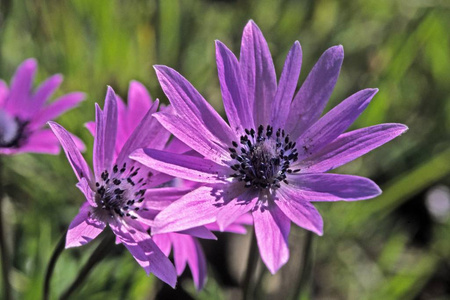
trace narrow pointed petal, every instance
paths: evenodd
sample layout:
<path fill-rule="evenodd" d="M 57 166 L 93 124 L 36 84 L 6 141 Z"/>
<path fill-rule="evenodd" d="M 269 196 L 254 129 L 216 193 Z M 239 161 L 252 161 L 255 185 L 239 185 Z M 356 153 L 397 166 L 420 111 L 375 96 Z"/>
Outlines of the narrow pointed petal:
<path fill-rule="evenodd" d="M 311 173 L 325 172 L 345 164 L 361 156 L 386 143 L 405 132 L 409 128 L 402 124 L 381 124 L 352 131 L 341 135 L 318 152 L 301 163 L 302 172 Z"/>
<path fill-rule="evenodd" d="M 316 208 L 309 202 L 303 199 L 296 197 L 299 193 L 291 192 L 289 191 L 293 189 L 288 190 L 284 189 L 279 189 L 277 192 L 278 199 L 275 203 L 288 218 L 296 224 L 301 227 L 322 236 L 323 232 L 323 220 L 320 214 Z"/>
<path fill-rule="evenodd" d="M 206 274 L 207 270 L 206 263 L 206 259 L 202 249 L 198 241 L 191 237 L 187 236 L 175 235 L 171 235 L 172 240 L 173 244 L 174 254 L 174 259 L 178 275 L 181 275 L 185 268 L 187 262 L 189 266 L 192 274 L 195 287 L 198 290 L 202 289 L 206 281 Z"/>
<path fill-rule="evenodd" d="M 63 80 L 63 76 L 61 74 L 57 74 L 50 77 L 40 85 L 33 97 L 33 98 L 28 109 L 30 113 L 34 113 L 38 111 L 60 86 Z"/>
<path fill-rule="evenodd" d="M 271 54 L 266 41 L 262 33 L 258 27 L 253 21 L 249 21 L 244 29 L 241 46 L 240 59 L 240 66 L 244 82 L 247 89 L 247 95 L 250 106 L 248 107 L 253 107 L 254 121 L 255 126 L 268 124 L 270 120 L 270 111 L 277 87 L 276 74 Z"/>
<path fill-rule="evenodd" d="M 198 226 L 200 227 L 196 227 L 178 232 L 178 233 L 192 236 L 193 237 L 201 238 L 204 239 L 217 240 L 217 237 L 209 230 L 204 226 Z"/>
<path fill-rule="evenodd" d="M 271 273 L 275 274 L 281 266 L 282 266 L 288 261 L 289 257 L 288 239 L 290 228 L 290 221 L 276 205 L 273 205 L 269 208 L 259 208 L 253 211 L 252 213 L 254 221 L 254 228 L 261 257 L 261 258 Z"/>
<path fill-rule="evenodd" d="M 186 122 L 190 124 L 192 128 L 204 135 L 204 138 L 226 149 L 234 136 L 231 129 L 213 108 L 184 77 L 174 70 L 165 66 L 155 66 L 156 73 L 162 88 L 170 101 L 177 114 Z"/>
<path fill-rule="evenodd" d="M 244 129 L 254 128 L 253 119 L 247 99 L 247 94 L 241 73 L 239 63 L 234 55 L 224 44 L 219 41 L 216 41 L 216 58 L 218 73 L 223 101 L 226 114 L 231 127 L 237 134 L 244 132 Z"/>
<path fill-rule="evenodd" d="M 104 229 L 106 225 L 102 222 L 91 217 L 90 216 L 90 205 L 86 202 L 80 209 L 78 215 L 74 218 L 69 227 L 66 238 L 66 243 L 65 247 L 68 248 L 81 246 L 88 243 L 100 234 Z"/>
<path fill-rule="evenodd" d="M 79 150 L 73 141 L 70 135 L 63 127 L 58 124 L 54 122 L 48 122 L 49 125 L 53 132 L 56 136 L 61 144 L 70 163 L 79 181 L 84 177 L 89 181 L 92 181 L 91 171 L 88 165 L 85 160 L 82 156 Z"/>
<path fill-rule="evenodd" d="M 312 173 L 310 174 L 300 174 L 288 176 L 290 196 L 307 201 L 352 201 L 369 199 L 377 196 L 381 194 L 380 188 L 371 180 L 367 178 L 351 175 L 346 175 L 330 173 Z"/>
<path fill-rule="evenodd" d="M 208 224 L 216 221 L 216 215 L 218 211 L 218 201 L 219 197 L 217 194 L 218 190 L 213 187 L 208 187 L 204 186 L 197 189 L 181 198 L 169 206 L 156 216 L 154 227 L 152 229 L 152 234 L 172 232 L 180 231 Z"/>
<path fill-rule="evenodd" d="M 258 193 L 254 191 L 247 189 L 244 193 L 233 199 L 224 205 L 219 211 L 217 215 L 217 224 L 219 225 L 220 231 L 223 231 L 230 225 L 234 222 L 241 216 L 245 214 L 255 207 L 258 200 Z"/>
<path fill-rule="evenodd" d="M 145 194 L 145 200 L 143 204 L 146 208 L 160 210 L 162 210 L 168 206 L 172 203 L 193 190 L 192 188 L 188 188 L 182 187 L 181 188 L 175 187 L 164 187 L 162 188 L 158 188 L 148 189 Z"/>
<path fill-rule="evenodd" d="M 209 134 L 201 131 L 194 127 L 183 119 L 177 115 L 162 113 L 157 113 L 153 115 L 166 129 L 187 145 L 202 155 L 207 159 L 209 159 L 219 164 L 225 165 L 226 164 L 222 161 L 229 158 L 229 154 L 227 150 L 213 141 L 210 137 Z M 236 139 L 237 138 L 232 138 L 230 142 Z"/>
<path fill-rule="evenodd" d="M 297 85 L 300 73 L 302 61 L 302 50 L 299 42 L 297 40 L 290 50 L 287 56 L 275 96 L 271 112 L 271 119 L 270 124 L 275 128 L 284 128 L 287 117 L 288 119 L 289 110 Z"/>
<path fill-rule="evenodd" d="M 105 99 L 104 112 L 97 108 L 96 119 L 96 134 L 94 140 L 94 170 L 97 177 L 105 170 L 109 170 L 112 164 L 114 154 L 117 131 L 117 105 L 115 93 L 111 87 L 108 87 L 107 94 Z"/>
<path fill-rule="evenodd" d="M 296 141 L 299 148 L 299 161 L 317 152 L 334 140 L 348 128 L 364 110 L 368 105 L 378 90 L 376 89 L 365 89 L 354 94 L 346 99 L 321 118 L 303 133 Z"/>
<path fill-rule="evenodd" d="M 84 125 L 89 132 L 90 132 L 93 137 L 95 136 L 96 130 L 96 125 L 94 121 L 90 121 L 84 124 Z"/>
<path fill-rule="evenodd" d="M 176 284 L 177 278 L 174 266 L 154 242 L 148 234 L 132 229 L 126 228 L 123 226 L 110 225 L 113 231 L 120 239 L 121 241 L 130 252 L 138 263 L 143 267 L 147 274 L 153 273 L 157 277 L 174 288 Z"/>
<path fill-rule="evenodd" d="M 225 176 L 230 168 L 218 165 L 211 161 L 202 158 L 191 156 L 150 149 L 138 149 L 130 155 L 131 159 L 135 160 L 152 169 L 177 177 L 198 182 L 213 183 L 223 182 Z"/>
<path fill-rule="evenodd" d="M 290 132 L 292 137 L 295 139 L 319 119 L 331 95 L 338 78 L 344 57 L 343 46 L 336 46 L 330 48 L 322 55 L 309 74 L 292 102 L 285 129 Z"/>
<path fill-rule="evenodd" d="M 42 109 L 30 122 L 30 127 L 34 129 L 40 127 L 47 122 L 54 119 L 68 110 L 72 109 L 85 99 L 85 94 L 80 92 L 74 92 L 65 95 L 55 100 L 55 102 Z"/>
<path fill-rule="evenodd" d="M 152 238 L 155 243 L 158 247 L 163 252 L 165 256 L 169 257 L 171 251 L 172 245 L 170 238 L 171 233 L 167 234 L 153 235 Z"/>
<path fill-rule="evenodd" d="M 129 85 L 128 96 L 128 127 L 132 132 L 144 117 L 147 111 L 149 110 L 153 103 L 151 97 L 149 93 L 143 84 L 137 81 L 131 81 Z"/>
<path fill-rule="evenodd" d="M 84 194 L 86 199 L 90 206 L 95 207 L 97 207 L 97 203 L 95 201 L 95 193 L 91 188 L 88 181 L 87 182 L 86 178 L 81 178 L 81 179 L 76 185 L 79 190 Z"/>
<path fill-rule="evenodd" d="M 11 83 L 10 94 L 7 102 L 5 106 L 5 110 L 9 112 L 13 115 L 26 119 L 28 112 L 22 108 L 28 107 L 31 97 L 32 99 L 31 93 L 33 85 L 33 81 L 37 68 L 37 64 L 36 60 L 31 58 L 24 61 L 17 69 L 12 79 Z"/>
<path fill-rule="evenodd" d="M 44 129 L 46 130 L 35 131 L 27 138 L 26 144 L 19 148 L 19 152 L 23 152 L 44 153 L 57 155 L 60 151 L 60 145 L 57 138 L 53 132 L 49 129 Z"/>

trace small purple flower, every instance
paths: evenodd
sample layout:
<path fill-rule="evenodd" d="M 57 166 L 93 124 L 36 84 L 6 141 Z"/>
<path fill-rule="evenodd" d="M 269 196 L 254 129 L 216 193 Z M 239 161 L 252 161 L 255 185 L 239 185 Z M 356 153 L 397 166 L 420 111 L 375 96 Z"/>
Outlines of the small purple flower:
<path fill-rule="evenodd" d="M 10 90 L 4 81 L 0 80 L 0 154 L 4 154 L 8 155 L 29 152 L 54 154 L 58 154 L 60 150 L 59 142 L 50 129 L 41 129 L 47 122 L 57 117 L 66 111 L 75 107 L 85 97 L 84 93 L 79 92 L 75 92 L 61 96 L 53 104 L 45 105 L 47 101 L 58 88 L 62 82 L 63 78 L 60 74 L 52 75 L 33 92 L 33 81 L 37 68 L 37 63 L 35 59 L 26 59 L 18 68 L 12 80 Z M 75 137 L 73 137 L 79 149 L 84 149 L 83 143 Z"/>
<path fill-rule="evenodd" d="M 256 24 L 250 21 L 244 29 L 239 62 L 229 49 L 219 41 L 216 42 L 217 65 L 225 111 L 230 125 L 223 120 L 187 80 L 174 70 L 164 66 L 155 67 L 161 85 L 174 109 L 173 113 L 157 113 L 156 117 L 166 129 L 205 158 L 200 158 L 147 149 L 137 151 L 130 156 L 153 169 L 186 179 L 205 184 L 169 206 L 156 217 L 152 234 L 182 230 L 216 221 L 222 229 L 242 215 L 250 211 L 253 216 L 255 232 L 262 259 L 271 273 L 275 273 L 289 259 L 288 238 L 291 221 L 298 225 L 319 235 L 323 234 L 323 220 L 311 201 L 351 201 L 373 198 L 381 193 L 379 187 L 369 179 L 356 176 L 324 173 L 357 158 L 403 133 L 408 128 L 400 124 L 383 124 L 344 133 L 367 106 L 377 90 L 367 89 L 355 93 L 326 114 L 320 117 L 337 80 L 343 58 L 343 46 L 332 47 L 322 55 L 295 96 L 295 91 L 300 71 L 302 54 L 299 42 L 295 42 L 288 54 L 278 85 L 272 59 L 266 41 Z"/>
<path fill-rule="evenodd" d="M 66 240 L 66 248 L 84 245 L 101 233 L 108 224 L 116 236 L 118 242 L 122 242 L 147 273 L 152 273 L 173 287 L 176 283 L 176 273 L 174 267 L 170 261 L 158 247 L 147 232 L 155 213 L 146 209 L 143 205 L 147 188 L 158 186 L 172 177 L 162 174 L 153 173 L 147 168 L 128 158 L 129 154 L 136 149 L 146 146 L 161 149 L 158 145 L 166 142 L 170 134 L 165 134 L 166 138 L 162 143 L 160 139 L 160 125 L 151 115 L 156 112 L 159 104 L 158 99 L 148 108 L 141 120 L 126 140 L 117 141 L 121 144 L 120 150 L 115 153 L 118 128 L 118 109 L 116 95 L 112 89 L 108 88 L 103 112 L 96 104 L 96 116 L 93 160 L 94 170 L 93 174 L 68 133 L 65 129 L 56 123 L 48 122 L 51 128 L 59 140 L 73 169 L 79 181 L 77 186 L 84 194 L 87 200 L 83 205 L 69 227 Z"/>

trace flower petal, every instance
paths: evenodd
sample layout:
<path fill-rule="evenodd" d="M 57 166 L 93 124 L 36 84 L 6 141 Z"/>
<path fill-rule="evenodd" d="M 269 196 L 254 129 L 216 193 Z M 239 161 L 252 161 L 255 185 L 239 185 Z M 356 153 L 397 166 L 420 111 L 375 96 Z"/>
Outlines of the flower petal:
<path fill-rule="evenodd" d="M 252 212 L 254 223 L 254 228 L 261 257 L 261 258 L 271 273 L 275 274 L 281 266 L 283 266 L 288 260 L 289 256 L 288 239 L 290 228 L 290 221 L 276 205 L 272 205 L 271 207 L 267 208 L 260 207 Z"/>
<path fill-rule="evenodd" d="M 247 190 L 241 192 L 243 193 L 235 197 L 229 197 L 233 199 L 228 200 L 230 201 L 225 200 L 225 204 L 219 211 L 217 215 L 217 224 L 219 225 L 220 231 L 224 231 L 227 227 L 233 223 L 241 216 L 245 214 L 255 207 L 258 199 L 258 193 L 252 190 L 245 189 Z"/>
<path fill-rule="evenodd" d="M 213 108 L 184 77 L 174 70 L 165 66 L 155 66 L 156 73 L 162 88 L 170 101 L 177 114 L 187 123 L 207 139 L 213 143 L 226 149 L 233 139 L 234 135 L 231 129 Z"/>
<path fill-rule="evenodd" d="M 341 135 L 333 141 L 305 161 L 301 161 L 302 172 L 311 173 L 325 172 L 338 167 L 351 161 L 386 143 L 405 132 L 409 128 L 402 124 L 380 124 L 377 125 L 352 131 Z"/>
<path fill-rule="evenodd" d="M 104 110 L 103 113 L 97 105 L 96 110 L 96 132 L 94 140 L 94 171 L 97 177 L 104 171 L 109 169 L 112 165 L 114 153 L 117 130 L 117 105 L 115 93 L 111 87 L 108 87 L 107 94 L 105 100 Z"/>
<path fill-rule="evenodd" d="M 63 80 L 63 76 L 60 74 L 55 74 L 44 81 L 39 87 L 33 97 L 28 109 L 30 113 L 34 113 L 38 111 L 60 86 Z"/>
<path fill-rule="evenodd" d="M 247 98 L 246 91 L 242 77 L 238 60 L 236 58 L 232 52 L 222 43 L 220 41 L 216 41 L 216 58 L 218 73 L 223 101 L 226 114 L 231 127 L 237 134 L 243 133 L 245 128 L 246 129 L 254 128 L 252 114 L 249 113 L 250 107 Z"/>
<path fill-rule="evenodd" d="M 131 81 L 129 85 L 128 94 L 128 114 L 127 118 L 128 122 L 128 127 L 130 131 L 133 131 L 144 117 L 147 111 L 149 110 L 153 103 L 151 97 L 149 93 L 143 84 L 137 81 Z"/>
<path fill-rule="evenodd" d="M 31 94 L 33 85 L 33 81 L 37 68 L 37 63 L 35 59 L 31 58 L 21 63 L 17 69 L 11 81 L 10 93 L 6 103 L 5 104 L 5 110 L 9 112 L 12 115 L 20 117 L 22 119 L 28 119 L 29 112 L 23 108 L 28 106 L 32 96 Z"/>
<path fill-rule="evenodd" d="M 247 88 L 247 94 L 249 107 L 253 107 L 254 121 L 255 127 L 268 124 L 270 117 L 271 108 L 277 87 L 276 74 L 271 54 L 266 41 L 261 31 L 255 23 L 251 20 L 247 24 L 244 30 L 242 38 L 240 56 L 240 66 L 244 83 Z"/>
<path fill-rule="evenodd" d="M 312 173 L 310 174 L 303 174 L 289 175 L 287 179 L 290 187 L 290 197 L 295 198 L 302 199 L 306 201 L 352 201 L 369 199 L 377 196 L 381 194 L 380 188 L 371 180 L 367 178 L 351 175 L 347 175 L 328 173 Z"/>
<path fill-rule="evenodd" d="M 296 142 L 299 148 L 299 161 L 300 161 L 320 150 L 335 139 L 351 125 L 358 116 L 362 113 L 378 90 L 376 89 L 366 89 L 356 93 L 349 97 L 334 108 L 321 118 L 309 128 L 298 138 Z"/>
<path fill-rule="evenodd" d="M 194 127 L 183 119 L 177 115 L 162 113 L 155 113 L 154 117 L 170 132 L 187 145 L 202 155 L 207 159 L 209 159 L 221 165 L 225 165 L 223 160 L 228 158 L 229 154 L 227 150 L 205 136 L 203 132 Z M 233 139 L 229 141 L 235 140 Z"/>
<path fill-rule="evenodd" d="M 291 105 L 285 129 L 295 139 L 319 119 L 333 90 L 338 78 L 340 70 L 344 57 L 343 46 L 336 46 L 330 48 L 324 52 L 307 77 L 296 96 L 295 96 Z"/>
<path fill-rule="evenodd" d="M 152 229 L 152 234 L 181 231 L 187 229 L 200 226 L 211 223 L 216 221 L 216 215 L 218 211 L 218 200 L 220 196 L 217 195 L 217 188 L 211 187 L 203 186 L 184 196 L 169 206 L 156 216 L 154 226 Z"/>
<path fill-rule="evenodd" d="M 95 207 L 97 207 L 97 203 L 95 201 L 95 193 L 91 188 L 89 185 L 89 182 L 85 179 L 87 178 L 81 178 L 81 179 L 76 185 L 79 190 L 84 194 L 86 199 L 90 206 Z"/>
<path fill-rule="evenodd" d="M 7 98 L 9 94 L 9 89 L 7 85 L 4 81 L 0 79 L 0 107 L 3 108 L 7 99 Z"/>
<path fill-rule="evenodd" d="M 296 197 L 297 195 L 296 191 L 292 192 L 289 191 L 293 189 L 287 190 L 285 188 L 277 190 L 278 201 L 275 202 L 276 204 L 287 217 L 292 221 L 299 226 L 315 233 L 321 236 L 323 233 L 323 222 L 322 218 L 320 214 L 314 206 L 309 202 L 301 198 Z"/>
<path fill-rule="evenodd" d="M 21 152 L 46 153 L 49 154 L 57 154 L 60 152 L 60 148 L 58 140 L 54 133 L 49 129 L 43 129 L 45 130 L 34 131 L 28 138 L 25 145 L 24 145 L 18 149 Z"/>
<path fill-rule="evenodd" d="M 66 243 L 65 247 L 68 248 L 81 246 L 88 243 L 100 234 L 105 228 L 106 224 L 100 221 L 90 217 L 90 206 L 86 201 L 81 208 L 77 216 L 74 218 L 69 227 L 66 238 Z"/>
<path fill-rule="evenodd" d="M 85 99 L 85 94 L 80 92 L 74 92 L 65 95 L 55 100 L 55 102 L 42 109 L 31 121 L 29 126 L 34 129 L 40 127 L 47 122 L 54 119 L 68 110 L 72 109 Z"/>
<path fill-rule="evenodd" d="M 174 288 L 176 284 L 177 278 L 174 266 L 154 242 L 148 234 L 139 231 L 132 228 L 125 228 L 125 226 L 120 225 L 118 226 L 109 224 L 115 234 L 119 237 L 121 241 L 130 252 L 138 263 L 143 267 L 147 274 L 151 273 Z"/>
<path fill-rule="evenodd" d="M 146 190 L 145 196 L 145 200 L 143 204 L 145 208 L 152 209 L 161 210 L 165 208 L 175 201 L 183 196 L 193 190 L 192 188 L 188 188 L 182 187 L 181 188 L 175 187 L 165 187 L 161 188 L 155 188 Z"/>
<path fill-rule="evenodd" d="M 302 50 L 299 42 L 297 40 L 288 53 L 275 96 L 271 112 L 271 119 L 270 123 L 275 129 L 280 128 L 284 128 L 286 120 L 288 117 L 290 105 L 296 89 L 301 68 L 302 60 Z"/>
<path fill-rule="evenodd" d="M 130 155 L 130 158 L 152 169 L 168 174 L 172 176 L 194 181 L 199 182 L 213 183 L 222 182 L 226 173 L 230 171 L 228 167 L 221 166 L 211 161 L 198 157 L 180 154 L 172 153 L 164 151 L 149 149 L 138 149 Z"/>
<path fill-rule="evenodd" d="M 48 122 L 50 127 L 60 142 L 71 165 L 79 181 L 85 176 L 90 183 L 92 180 L 91 170 L 72 139 L 69 133 L 60 125 L 54 122 Z"/>
<path fill-rule="evenodd" d="M 178 231 L 179 234 L 183 234 L 193 236 L 191 237 L 196 237 L 204 239 L 217 240 L 217 237 L 209 230 L 204 226 L 198 226 L 200 227 L 196 227 L 180 231 Z"/>

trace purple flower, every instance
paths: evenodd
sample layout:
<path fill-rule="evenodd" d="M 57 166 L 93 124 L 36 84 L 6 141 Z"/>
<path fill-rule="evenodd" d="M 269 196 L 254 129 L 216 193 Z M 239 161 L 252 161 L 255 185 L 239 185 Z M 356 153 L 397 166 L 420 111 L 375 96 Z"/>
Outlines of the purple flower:
<path fill-rule="evenodd" d="M 344 133 L 367 106 L 377 90 L 367 89 L 355 93 L 324 115 L 320 117 L 336 83 L 343 59 L 343 46 L 332 47 L 323 54 L 295 96 L 295 91 L 300 71 L 302 54 L 299 42 L 295 42 L 289 52 L 278 85 L 272 59 L 266 41 L 256 24 L 250 21 L 244 30 L 239 61 L 221 41 L 216 42 L 217 67 L 228 125 L 187 80 L 174 70 L 164 66 L 155 67 L 161 86 L 172 104 L 174 113 L 156 113 L 156 118 L 179 139 L 205 157 L 201 158 L 173 154 L 149 149 L 137 150 L 131 157 L 153 169 L 186 179 L 205 184 L 169 206 L 156 217 L 152 234 L 183 230 L 217 221 L 222 230 L 241 215 L 251 211 L 253 218 L 254 226 L 261 257 L 271 273 L 275 273 L 289 259 L 288 238 L 291 221 L 298 225 L 319 235 L 323 234 L 323 220 L 311 201 L 352 201 L 373 198 L 381 193 L 379 187 L 369 179 L 356 176 L 324 173 L 355 159 L 403 133 L 408 128 L 400 124 L 383 124 Z"/>
<path fill-rule="evenodd" d="M 118 109 L 116 97 L 112 89 L 108 88 L 103 112 L 96 104 L 96 116 L 93 161 L 94 169 L 93 173 L 80 153 L 66 130 L 56 123 L 48 122 L 51 128 L 61 143 L 79 181 L 77 186 L 84 194 L 87 200 L 81 208 L 79 213 L 70 224 L 67 234 L 66 243 L 66 248 L 84 245 L 93 239 L 103 231 L 108 224 L 116 236 L 118 242 L 122 242 L 147 273 L 152 273 L 173 287 L 176 283 L 176 272 L 171 262 L 158 247 L 147 232 L 155 213 L 144 208 L 143 204 L 147 189 L 161 184 L 171 178 L 164 174 L 153 173 L 147 168 L 128 158 L 129 154 L 136 149 L 146 146 L 159 149 L 159 144 L 167 142 L 169 134 L 165 134 L 165 141 L 161 141 L 160 125 L 151 115 L 156 112 L 159 104 L 158 99 L 149 107 L 139 123 L 126 140 L 117 142 L 122 144 L 119 151 L 115 153 L 116 145 L 116 137 L 123 137 L 118 134 Z"/>
<path fill-rule="evenodd" d="M 33 92 L 33 81 L 37 68 L 37 63 L 35 59 L 26 59 L 18 68 L 12 80 L 10 90 L 4 81 L 0 80 L 0 154 L 5 154 L 7 155 L 28 152 L 58 154 L 60 149 L 58 141 L 50 129 L 42 129 L 46 122 L 57 117 L 66 111 L 75 107 L 78 103 L 84 99 L 85 95 L 79 92 L 75 92 L 61 96 L 53 104 L 45 105 L 47 101 L 58 88 L 62 82 L 63 78 L 60 74 L 52 75 Z M 84 149 L 83 143 L 77 138 L 73 137 L 79 149 Z"/>

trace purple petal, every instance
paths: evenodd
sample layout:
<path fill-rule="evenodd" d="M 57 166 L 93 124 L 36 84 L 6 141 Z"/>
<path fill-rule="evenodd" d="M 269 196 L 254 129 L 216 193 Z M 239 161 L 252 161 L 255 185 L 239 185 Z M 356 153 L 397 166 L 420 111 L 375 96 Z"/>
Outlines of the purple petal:
<path fill-rule="evenodd" d="M 55 100 L 55 102 L 44 108 L 32 119 L 30 124 L 30 128 L 38 128 L 47 122 L 54 119 L 68 110 L 73 108 L 79 104 L 85 98 L 85 94 L 80 92 L 74 92 L 65 95 Z"/>
<path fill-rule="evenodd" d="M 204 239 L 217 240 L 217 237 L 209 230 L 204 226 L 199 226 L 201 227 L 196 227 L 178 232 L 178 233 L 193 236 L 191 237 L 196 237 Z"/>
<path fill-rule="evenodd" d="M 325 172 L 332 169 L 336 168 L 353 160 L 386 143 L 405 132 L 409 128 L 402 124 L 380 124 L 377 125 L 352 131 L 341 135 L 329 144 L 323 148 L 317 153 L 310 157 L 305 161 L 301 161 L 302 172 L 311 173 Z"/>
<path fill-rule="evenodd" d="M 284 188 L 277 191 L 278 200 L 276 204 L 287 217 L 292 221 L 299 226 L 315 233 L 321 236 L 323 233 L 323 221 L 321 215 L 313 205 L 307 201 L 296 196 L 302 191 L 293 190 L 293 192 L 289 191 L 294 189 L 288 189 L 288 191 Z"/>
<path fill-rule="evenodd" d="M 299 161 L 315 153 L 320 150 L 335 139 L 351 125 L 358 116 L 362 113 L 378 90 L 376 89 L 366 89 L 356 93 L 349 97 L 334 108 L 321 118 L 303 133 L 296 141 L 299 148 Z"/>
<path fill-rule="evenodd" d="M 249 21 L 244 29 L 241 46 L 240 59 L 240 66 L 244 82 L 247 89 L 247 94 L 249 107 L 253 107 L 254 121 L 255 126 L 269 124 L 271 107 L 277 87 L 276 74 L 272 58 L 266 41 L 262 33 L 258 27 L 253 21 Z"/>
<path fill-rule="evenodd" d="M 325 107 L 337 81 L 344 56 L 343 46 L 336 46 L 328 49 L 320 58 L 307 77 L 293 101 L 291 105 L 285 128 L 295 140 L 296 138 L 318 120 Z"/>
<path fill-rule="evenodd" d="M 192 275 L 195 287 L 198 290 L 202 289 L 206 281 L 206 275 L 207 269 L 205 256 L 198 241 L 192 237 L 172 234 L 171 236 L 173 244 L 175 265 L 177 270 L 177 274 L 181 275 L 186 267 L 186 261 L 189 265 Z"/>
<path fill-rule="evenodd" d="M 28 107 L 30 101 L 32 97 L 31 94 L 33 83 L 34 76 L 36 72 L 37 68 L 37 64 L 36 60 L 31 58 L 24 61 L 17 69 L 12 79 L 11 84 L 10 93 L 9 97 L 5 106 L 5 110 L 11 114 L 19 117 L 23 119 L 27 119 L 29 112 L 23 108 Z"/>
<path fill-rule="evenodd" d="M 381 194 L 381 190 L 374 182 L 367 178 L 351 175 L 345 175 L 329 173 L 313 173 L 309 174 L 305 174 L 289 175 L 287 179 L 291 188 L 290 191 L 290 197 L 307 201 L 352 201 L 369 199 L 377 196 Z"/>
<path fill-rule="evenodd" d="M 156 73 L 162 88 L 170 101 L 177 114 L 187 123 L 198 132 L 206 139 L 226 149 L 233 139 L 234 135 L 230 128 L 213 108 L 184 77 L 174 70 L 165 66 L 155 66 Z"/>
<path fill-rule="evenodd" d="M 71 165 L 79 181 L 82 177 L 86 177 L 89 182 L 92 181 L 91 171 L 88 165 L 82 156 L 79 150 L 73 141 L 70 135 L 63 127 L 58 124 L 54 122 L 49 122 L 48 124 L 60 142 Z"/>
<path fill-rule="evenodd" d="M 289 258 L 288 238 L 290 229 L 290 221 L 276 205 L 273 205 L 268 208 L 261 207 L 252 212 L 254 223 L 254 228 L 261 257 L 261 258 L 271 273 L 275 274 L 279 268 L 287 262 Z"/>
<path fill-rule="evenodd" d="M 174 267 L 170 261 L 158 247 L 148 234 L 132 229 L 126 228 L 123 226 L 110 225 L 115 234 L 119 237 L 121 241 L 130 252 L 138 263 L 143 267 L 147 274 L 151 273 L 174 288 L 176 284 L 177 277 Z"/>
<path fill-rule="evenodd" d="M 96 134 L 94 140 L 94 171 L 97 177 L 104 171 L 109 169 L 112 165 L 115 147 L 115 143 L 117 131 L 117 104 L 115 94 L 112 88 L 109 86 L 105 100 L 104 110 L 103 112 L 96 106 Z"/>
<path fill-rule="evenodd" d="M 217 215 L 217 224 L 219 225 L 220 231 L 223 231 L 230 225 L 234 222 L 241 216 L 245 214 L 255 207 L 258 200 L 258 193 L 252 190 L 247 189 L 244 193 L 233 199 L 224 205 L 220 210 Z"/>
<path fill-rule="evenodd" d="M 244 84 L 241 73 L 239 63 L 234 55 L 224 44 L 219 41 L 216 41 L 216 58 L 218 73 L 224 106 L 227 117 L 231 127 L 237 134 L 244 132 L 244 129 L 254 128 L 252 116 L 249 112 L 250 106 L 247 100 L 246 90 Z"/>
<path fill-rule="evenodd" d="M 4 81 L 0 79 L 0 108 L 3 108 L 5 104 L 7 98 L 9 94 L 9 90 L 7 85 Z"/>
<path fill-rule="evenodd" d="M 84 124 L 85 128 L 86 127 L 93 137 L 95 136 L 96 130 L 96 125 L 94 121 L 90 121 Z"/>
<path fill-rule="evenodd" d="M 284 128 L 286 120 L 288 117 L 290 105 L 296 89 L 301 68 L 302 60 L 302 50 L 299 42 L 297 40 L 288 53 L 278 86 L 273 104 L 270 124 L 275 128 Z"/>
<path fill-rule="evenodd" d="M 143 84 L 137 81 L 131 81 L 129 86 L 128 95 L 128 126 L 131 132 L 133 131 L 144 117 L 146 113 L 150 108 L 152 104 L 152 100 L 150 95 L 147 90 Z"/>
<path fill-rule="evenodd" d="M 229 171 L 228 167 L 221 166 L 211 161 L 201 158 L 187 155 L 171 153 L 169 152 L 150 149 L 138 149 L 130 155 L 130 158 L 152 169 L 177 177 L 198 182 L 214 183 L 223 182 L 224 177 Z"/>
<path fill-rule="evenodd" d="M 60 152 L 60 148 L 58 140 L 54 133 L 49 129 L 34 131 L 28 138 L 25 145 L 18 149 L 21 152 L 46 153 L 49 154 L 57 154 Z"/>
<path fill-rule="evenodd" d="M 85 196 L 86 199 L 90 206 L 95 207 L 97 207 L 97 203 L 95 201 L 95 193 L 91 188 L 88 181 L 87 182 L 86 178 L 81 178 L 81 179 L 76 185 Z"/>
<path fill-rule="evenodd" d="M 66 238 L 66 243 L 65 247 L 68 248 L 81 246 L 88 243 L 100 234 L 104 229 L 106 225 L 102 222 L 91 217 L 90 216 L 90 205 L 86 202 L 80 209 L 80 211 L 76 217 L 74 218 L 69 227 Z"/>
<path fill-rule="evenodd" d="M 165 187 L 163 188 L 155 188 L 146 190 L 144 204 L 146 208 L 160 210 L 164 209 L 172 203 L 193 190 L 192 188 Z"/>
<path fill-rule="evenodd" d="M 187 145 L 205 157 L 221 165 L 225 165 L 224 160 L 229 158 L 229 152 L 214 142 L 204 135 L 204 132 L 193 127 L 187 122 L 177 115 L 162 113 L 158 113 L 153 116 L 166 128 L 166 129 Z"/>
<path fill-rule="evenodd" d="M 154 227 L 152 229 L 152 234 L 181 231 L 191 228 L 200 226 L 211 223 L 216 221 L 216 215 L 218 211 L 217 202 L 218 200 L 217 189 L 213 187 L 208 187 L 204 186 L 197 189 L 181 198 L 169 206 L 156 216 Z"/>
<path fill-rule="evenodd" d="M 28 109 L 32 114 L 38 111 L 60 86 L 63 80 L 63 76 L 61 74 L 57 74 L 50 77 L 40 85 L 33 97 Z"/>
<path fill-rule="evenodd" d="M 170 235 L 172 235 L 172 233 L 167 233 L 169 234 L 162 234 L 154 235 L 153 234 L 152 239 L 158 247 L 164 254 L 164 255 L 168 257 L 169 256 L 171 251 L 172 245 L 170 238 Z"/>

